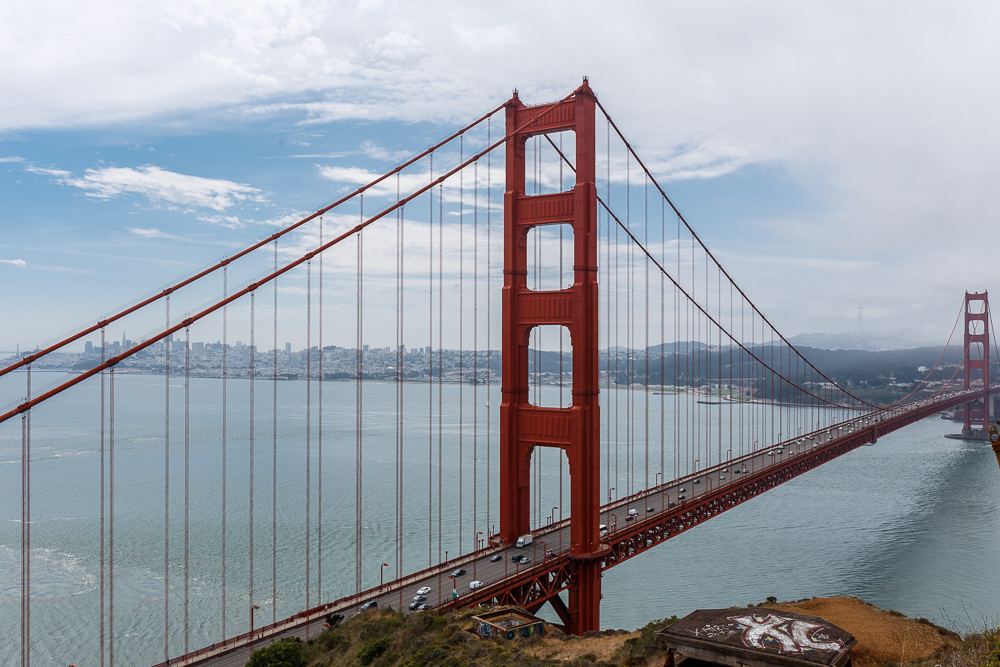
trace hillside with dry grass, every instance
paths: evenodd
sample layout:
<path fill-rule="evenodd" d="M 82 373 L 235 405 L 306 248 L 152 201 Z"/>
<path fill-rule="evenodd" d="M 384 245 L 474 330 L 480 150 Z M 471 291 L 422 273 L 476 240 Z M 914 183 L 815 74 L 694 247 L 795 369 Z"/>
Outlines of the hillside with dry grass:
<path fill-rule="evenodd" d="M 431 612 L 402 615 L 389 610 L 372 610 L 349 620 L 307 643 L 291 642 L 277 644 L 256 651 L 248 665 L 252 667 L 514 667 L 658 667 L 664 664 L 665 653 L 655 640 L 655 632 L 677 619 L 673 618 L 654 622 L 636 631 L 610 630 L 588 633 L 582 637 L 566 636 L 554 628 L 545 635 L 510 641 L 479 639 L 473 632 L 473 609 L 441 615 Z M 852 652 L 855 667 L 1000 667 L 1000 628 L 984 623 L 981 632 L 962 637 L 927 620 L 909 618 L 897 612 L 883 610 L 855 598 L 813 598 L 779 604 L 771 598 L 760 606 L 818 616 L 852 633 L 858 641 Z"/>

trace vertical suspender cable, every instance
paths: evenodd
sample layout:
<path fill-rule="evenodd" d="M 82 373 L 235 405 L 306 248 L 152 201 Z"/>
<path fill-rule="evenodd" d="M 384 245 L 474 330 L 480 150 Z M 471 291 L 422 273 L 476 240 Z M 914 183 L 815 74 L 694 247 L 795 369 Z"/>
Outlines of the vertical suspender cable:
<path fill-rule="evenodd" d="M 30 667 L 30 527 L 31 523 L 30 506 L 30 409 L 22 414 L 22 435 L 21 470 L 22 474 L 21 558 L 21 662 L 23 667 Z M 31 400 L 31 364 L 26 368 L 26 402 Z"/>
<path fill-rule="evenodd" d="M 718 396 L 721 400 L 722 392 L 722 329 L 720 325 L 717 329 L 716 372 Z M 721 451 L 722 445 L 722 432 L 723 428 L 722 411 L 722 403 L 719 399 L 718 406 L 718 418 L 717 437 L 718 445 L 717 462 L 721 463 L 723 460 Z M 721 297 L 721 272 L 717 270 L 717 322 L 721 324 L 722 320 Z"/>
<path fill-rule="evenodd" d="M 681 426 L 680 413 L 680 395 L 678 389 L 679 385 L 680 361 L 679 356 L 680 348 L 679 344 L 681 335 L 680 298 L 679 286 L 675 286 L 673 291 L 674 313 L 673 377 L 674 391 L 674 473 L 675 477 L 680 476 L 681 471 L 680 448 L 681 444 L 680 431 Z M 681 246 L 680 239 L 680 219 L 678 215 L 676 222 L 676 266 L 675 275 L 681 278 L 680 265 Z"/>
<path fill-rule="evenodd" d="M 396 409 L 396 459 L 395 482 L 395 510 L 396 514 L 395 537 L 396 544 L 395 559 L 395 579 L 401 578 L 403 569 L 403 495 L 402 491 L 403 487 L 403 388 L 405 352 L 403 323 L 404 295 L 404 252 L 404 227 L 405 219 L 404 210 L 401 206 L 397 213 L 397 243 L 396 247 L 397 267 L 397 292 L 396 296 L 397 320 Z M 400 178 L 397 172 L 397 202 L 400 197 Z M 401 588 L 399 604 L 402 609 L 402 590 Z"/>
<path fill-rule="evenodd" d="M 428 566 L 433 565 L 433 365 L 433 345 L 434 323 L 433 313 L 434 291 L 433 269 L 434 265 L 434 233 L 434 191 L 432 187 L 428 192 L 429 204 L 428 229 L 429 240 L 428 251 L 428 320 L 429 334 L 427 351 L 428 365 L 428 384 L 427 388 L 428 402 L 427 422 L 428 426 L 428 550 Z M 429 159 L 429 181 L 433 183 L 433 152 Z"/>
<path fill-rule="evenodd" d="M 635 480 L 634 415 L 635 411 L 633 386 L 634 382 L 634 290 L 634 244 L 627 242 L 626 267 L 625 275 L 626 281 L 625 316 L 626 322 L 626 376 L 627 380 L 626 389 L 626 452 L 627 460 L 626 483 L 627 493 L 630 497 L 634 491 Z M 631 229 L 630 205 L 631 201 L 630 166 L 630 152 L 626 149 L 626 188 L 625 192 L 626 202 L 626 226 Z"/>
<path fill-rule="evenodd" d="M 606 301 L 605 316 L 607 333 L 605 342 L 608 353 L 605 360 L 606 375 L 607 379 L 606 406 L 605 413 L 609 415 L 604 420 L 606 432 L 604 445 L 606 453 L 606 488 L 609 503 L 612 484 L 610 459 L 611 445 L 610 393 L 612 389 L 610 369 L 611 356 L 610 354 L 612 337 L 611 326 L 611 297 L 612 289 L 610 284 L 612 243 L 611 238 L 611 221 L 610 214 L 605 213 L 607 237 L 605 245 L 607 258 L 605 269 L 608 286 L 605 290 Z M 611 198 L 610 157 L 610 123 L 606 120 L 606 199 L 610 204 Z"/>
<path fill-rule="evenodd" d="M 459 554 L 463 546 L 463 525 L 464 513 L 463 490 L 463 476 L 464 470 L 463 449 L 464 415 L 463 404 L 464 388 L 463 384 L 464 376 L 464 342 L 463 338 L 464 328 L 464 169 L 459 171 L 459 209 L 458 216 L 459 238 L 459 307 L 458 320 L 459 338 L 458 367 L 459 371 L 458 394 L 458 450 L 458 542 Z M 460 137 L 460 163 L 464 163 L 464 133 Z"/>
<path fill-rule="evenodd" d="M 249 560 L 248 564 L 249 596 L 249 604 L 251 611 L 251 633 L 253 629 L 254 591 L 254 467 L 255 433 L 255 333 L 255 290 L 250 293 L 250 360 L 249 367 L 250 371 L 249 386 L 249 501 L 248 508 L 249 512 L 248 549 Z"/>
<path fill-rule="evenodd" d="M 222 468 L 221 491 L 222 495 L 221 504 L 221 590 L 222 594 L 221 613 L 221 625 L 222 637 L 227 638 L 226 629 L 226 544 L 227 522 L 227 393 L 228 367 L 228 305 L 223 307 L 222 369 L 222 411 L 221 448 Z M 224 266 L 223 271 L 223 280 L 224 284 L 223 297 L 228 298 L 228 266 Z"/>
<path fill-rule="evenodd" d="M 492 300 L 492 283 L 491 279 L 492 255 L 492 223 L 491 214 L 492 210 L 491 201 L 492 194 L 491 181 L 492 172 L 491 167 L 492 151 L 487 154 L 487 196 L 486 200 L 487 208 L 486 214 L 487 248 L 486 256 L 487 270 L 486 288 L 487 303 L 486 314 L 487 336 L 487 385 L 486 460 L 487 464 L 486 477 L 486 515 L 488 525 L 492 517 L 491 512 L 491 471 L 492 413 L 490 397 L 492 392 L 492 348 L 491 344 Z M 491 145 L 491 118 L 487 123 L 487 145 Z"/>
<path fill-rule="evenodd" d="M 665 464 L 664 460 L 665 456 L 665 401 L 664 397 L 665 391 L 664 384 L 665 362 L 665 279 L 664 272 L 660 271 L 660 342 L 659 349 L 660 371 L 660 423 L 659 427 L 660 437 L 660 462 L 661 484 L 666 482 Z M 661 197 L 661 222 L 660 226 L 661 248 L 660 254 L 662 264 L 666 267 L 665 244 L 665 203 Z"/>
<path fill-rule="evenodd" d="M 322 464 L 323 458 L 322 442 L 323 412 L 323 359 L 324 355 L 323 336 L 323 253 L 318 255 L 319 273 L 318 298 L 318 348 L 319 346 L 317 389 L 318 410 L 317 419 L 317 561 L 316 569 L 317 598 L 322 604 L 322 530 L 323 474 Z M 319 224 L 319 246 L 323 246 L 324 220 L 320 215 Z"/>
<path fill-rule="evenodd" d="M 278 384 L 277 380 L 278 374 L 278 281 L 276 277 L 272 282 L 273 290 L 273 338 L 272 361 L 272 623 L 277 621 L 277 517 L 278 511 L 277 494 L 278 458 L 277 451 L 278 417 L 277 402 Z M 275 238 L 273 255 L 274 271 L 278 271 L 278 240 Z"/>
<path fill-rule="evenodd" d="M 169 472 L 170 460 L 169 449 L 170 415 L 169 403 L 170 395 L 170 351 L 172 334 L 165 337 L 164 341 L 165 357 L 165 420 L 164 443 L 164 650 L 165 660 L 169 658 L 169 597 L 170 593 L 169 582 L 169 514 L 170 503 L 169 492 Z M 166 320 L 165 329 L 170 329 L 170 294 L 165 299 Z"/>
<path fill-rule="evenodd" d="M 357 236 L 357 276 L 356 280 L 357 298 L 357 319 L 356 338 L 357 342 L 356 359 L 356 523 L 355 527 L 356 593 L 361 591 L 362 572 L 361 568 L 362 548 L 362 450 L 363 444 L 362 429 L 363 425 L 362 414 L 363 388 L 362 390 L 363 370 L 363 235 L 360 231 Z M 363 222 L 363 193 L 359 201 L 359 216 Z"/>
<path fill-rule="evenodd" d="M 108 549 L 109 585 L 108 595 L 109 613 L 109 634 L 108 638 L 109 656 L 109 666 L 114 667 L 114 548 L 115 506 L 115 376 L 115 367 L 111 366 L 109 376 L 109 529 L 109 545 Z"/>
<path fill-rule="evenodd" d="M 189 653 L 189 603 L 190 583 L 189 536 L 190 484 L 190 352 L 191 344 L 189 327 L 185 327 L 185 350 L 184 413 L 184 654 Z"/>
<path fill-rule="evenodd" d="M 479 493 L 478 478 L 478 390 L 479 383 L 478 358 L 479 341 L 478 336 L 478 279 L 479 275 L 478 232 L 478 160 L 474 163 L 473 188 L 473 420 L 473 524 L 472 528 L 476 549 L 479 545 L 478 539 L 478 497 Z"/>
<path fill-rule="evenodd" d="M 105 438 L 105 372 L 101 371 L 100 432 L 100 519 L 99 523 L 100 559 L 100 619 L 99 640 L 100 666 L 104 667 L 105 661 L 105 590 L 106 584 L 105 573 L 105 502 L 106 498 L 105 477 L 106 473 L 105 468 L 106 443 Z M 101 363 L 106 360 L 106 332 L 104 327 L 101 327 Z"/>
<path fill-rule="evenodd" d="M 612 290 L 615 295 L 614 320 L 615 340 L 615 462 L 615 482 L 608 491 L 608 502 L 611 502 L 611 489 L 618 490 L 618 400 L 619 396 L 618 369 L 618 331 L 618 267 L 621 256 L 618 244 L 618 227 L 615 227 L 615 239 L 614 243 L 615 259 L 615 270 Z M 608 181 L 608 191 L 611 187 L 610 181 Z M 611 243 L 609 233 L 609 253 Z M 610 231 L 611 224 L 609 220 L 608 225 Z M 608 150 L 610 160 L 610 146 Z M 612 443 L 608 443 L 609 448 Z M 612 474 L 609 469 L 608 474 Z M 608 201 L 611 201 L 610 195 Z"/>
<path fill-rule="evenodd" d="M 650 343 L 649 338 L 649 261 L 644 261 L 644 336 L 645 334 L 643 355 L 644 363 L 644 384 L 645 390 L 643 394 L 644 404 L 644 430 L 645 468 L 644 489 L 649 489 L 649 358 Z M 649 247 L 648 187 L 648 179 L 644 179 L 644 247 Z"/>
<path fill-rule="evenodd" d="M 442 544 L 443 522 L 442 507 L 443 471 L 443 328 L 443 202 L 443 183 L 439 186 L 438 201 L 438 223 L 439 227 L 438 242 L 438 342 L 437 350 L 438 358 L 438 485 L 438 562 L 442 560 Z"/>
<path fill-rule="evenodd" d="M 305 589 L 306 609 L 311 609 L 311 573 L 310 569 L 311 535 L 311 397 L 312 367 L 311 323 L 312 303 L 311 299 L 312 269 L 312 260 L 307 262 L 307 273 L 306 344 L 307 359 L 306 364 L 306 415 L 305 434 L 306 438 L 305 457 L 305 573 Z"/>

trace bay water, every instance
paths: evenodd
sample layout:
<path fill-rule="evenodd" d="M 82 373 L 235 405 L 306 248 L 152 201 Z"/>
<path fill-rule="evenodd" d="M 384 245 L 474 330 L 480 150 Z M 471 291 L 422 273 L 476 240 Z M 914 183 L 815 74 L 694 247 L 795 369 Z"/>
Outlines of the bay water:
<path fill-rule="evenodd" d="M 254 381 L 252 448 L 249 380 L 191 379 L 186 392 L 184 378 L 118 374 L 114 380 L 114 434 L 111 430 L 111 379 L 104 378 L 104 651 L 117 665 L 150 665 L 223 638 L 247 631 L 254 605 L 256 627 L 340 597 L 397 577 L 473 549 L 498 523 L 499 388 L 480 386 L 364 383 L 360 419 L 354 383 L 322 382 L 322 411 L 317 383 Z M 958 426 L 934 417 L 922 421 L 818 468 L 604 573 L 601 615 L 603 627 L 633 629 L 657 618 L 715 607 L 817 596 L 850 595 L 958 630 L 969 630 L 1000 617 L 1000 473 L 989 445 L 944 438 Z M 101 664 L 101 382 L 90 381 L 42 404 L 31 413 L 31 662 L 35 667 Z M 614 498 L 727 457 L 736 429 L 723 410 L 622 388 L 602 392 L 602 487 Z M 5 629 L 0 664 L 17 664 L 20 658 L 22 422 L 17 418 L 0 426 L 0 622 Z M 538 454 L 532 472 L 533 526 L 560 518 L 569 504 L 569 470 L 556 452 Z M 782 429 L 793 434 L 814 417 L 783 407 L 770 425 L 747 422 L 738 441 Z M 0 406 L 21 398 L 25 376 L 15 373 L 0 388 Z M 699 429 L 676 426 L 700 409 Z M 253 542 L 251 550 L 251 449 L 253 476 Z M 356 461 L 362 461 L 360 494 L 356 489 Z M 539 389 L 558 403 L 557 388 Z M 361 501 L 361 528 L 356 530 L 357 498 Z M 35 372 L 36 387 L 48 379 Z M 223 560 L 223 507 L 226 523 Z"/>

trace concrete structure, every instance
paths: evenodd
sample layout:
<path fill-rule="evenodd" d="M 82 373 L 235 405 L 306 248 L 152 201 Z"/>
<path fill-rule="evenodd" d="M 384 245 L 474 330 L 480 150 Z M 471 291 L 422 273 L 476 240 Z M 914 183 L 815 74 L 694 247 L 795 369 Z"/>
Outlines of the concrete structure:
<path fill-rule="evenodd" d="M 507 607 L 487 612 L 473 617 L 473 620 L 476 624 L 476 633 L 482 638 L 498 637 L 510 640 L 520 637 L 526 638 L 536 634 L 540 635 L 545 634 L 545 622 L 520 608 L 514 607 Z"/>
<path fill-rule="evenodd" d="M 657 633 L 657 640 L 668 652 L 665 667 L 698 667 L 704 665 L 726 665 L 730 667 L 816 667 L 843 667 L 851 665 L 850 649 L 857 643 L 852 635 L 818 617 L 757 607 L 698 610 Z"/>

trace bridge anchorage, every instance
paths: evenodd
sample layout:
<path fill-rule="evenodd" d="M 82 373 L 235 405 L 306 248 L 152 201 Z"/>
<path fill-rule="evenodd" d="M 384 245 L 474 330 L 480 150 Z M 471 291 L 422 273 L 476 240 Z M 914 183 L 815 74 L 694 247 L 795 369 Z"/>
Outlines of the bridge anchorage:
<path fill-rule="evenodd" d="M 32 455 L 32 429 L 53 425 L 94 441 L 72 478 L 98 500 L 78 521 L 94 531 L 84 539 L 101 579 L 81 620 L 102 665 L 113 666 L 122 649 L 122 617 L 163 630 L 155 645 L 127 664 L 242 665 L 252 650 L 283 636 L 309 637 L 364 606 L 449 609 L 484 604 L 515 604 L 535 613 L 547 603 L 570 633 L 599 629 L 603 572 L 824 463 L 946 408 L 964 410 L 963 438 L 990 438 L 1000 463 L 1000 436 L 991 420 L 989 311 L 986 292 L 964 295 L 963 384 L 952 378 L 888 406 L 872 405 L 837 385 L 784 338 L 723 268 L 669 199 L 585 82 L 558 102 L 527 106 L 515 95 L 466 128 L 331 205 L 164 291 L 0 369 L 0 379 L 25 378 L 26 391 L 0 417 L 5 437 L 21 439 L 21 666 L 27 667 L 43 636 L 55 636 L 62 614 L 33 634 L 32 619 L 44 616 L 46 600 L 32 589 L 32 550 L 57 544 L 56 521 L 39 521 L 63 495 L 57 464 Z M 95 353 L 67 379 L 32 390 L 32 366 L 93 334 L 101 337 Z M 492 218 L 492 152 L 504 152 L 502 290 L 491 298 Z M 383 311 L 365 297 L 366 274 L 377 278 L 393 274 L 366 253 L 391 255 L 395 243 L 395 296 Z M 127 317 L 148 311 L 163 328 L 131 347 L 107 345 Z M 162 594 L 129 594 L 122 583 L 143 548 L 154 554 L 141 570 L 162 574 Z M 279 314 L 301 312 L 305 350 L 297 356 L 279 351 Z M 324 334 L 323 257 L 336 271 L 339 305 Z M 139 443 L 123 455 L 139 483 L 115 481 L 116 446 L 124 433 Z M 78 411 L 86 425 L 63 421 L 64 404 L 49 400 L 92 390 Z M 497 397 L 489 311 L 499 302 L 501 364 Z M 197 328 L 217 343 L 221 373 L 198 359 Z M 368 351 L 365 334 L 391 335 L 395 324 L 395 345 Z M 223 297 L 183 308 L 186 289 L 219 294 Z M 307 242 L 289 244 L 293 259 L 279 263 L 279 243 L 303 231 Z M 330 423 L 339 432 L 340 460 L 330 473 Z M 557 256 L 560 280 L 545 284 L 541 263 Z M 558 329 L 559 353 L 540 345 L 541 329 Z M 279 305 L 278 279 L 304 299 Z M 220 584 L 218 595 L 191 591 L 191 579 Z M 148 515 L 121 512 L 149 497 L 157 501 Z M 568 517 L 561 514 L 564 468 L 569 478 Z M 489 119 L 503 112 L 505 131 L 499 139 Z M 134 379 L 158 375 L 155 395 Z M 558 472 L 548 473 L 541 461 L 555 451 Z M 326 213 L 340 224 L 333 235 L 322 225 Z M 135 406 L 130 390 L 155 404 Z M 555 407 L 541 399 L 559 387 Z M 564 364 L 568 370 L 568 401 L 563 400 Z M 250 345 L 229 345 L 235 332 Z M 188 617 L 201 606 L 212 615 Z"/>

